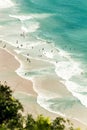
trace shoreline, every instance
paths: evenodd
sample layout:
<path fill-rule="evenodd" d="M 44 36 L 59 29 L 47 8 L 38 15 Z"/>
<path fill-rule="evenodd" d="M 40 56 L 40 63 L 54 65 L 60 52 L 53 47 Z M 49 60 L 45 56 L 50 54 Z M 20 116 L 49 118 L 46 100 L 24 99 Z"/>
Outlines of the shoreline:
<path fill-rule="evenodd" d="M 17 59 L 15 55 L 10 52 L 6 49 L 0 48 L 0 59 L 1 63 L 0 66 L 1 74 L 3 74 L 3 77 L 1 77 L 2 75 L 0 77 L 3 83 L 4 83 L 4 82 L 6 78 L 7 78 L 8 82 L 7 83 L 8 85 L 12 85 L 13 86 L 10 80 L 8 77 L 5 77 L 8 75 L 10 78 L 15 78 L 16 79 L 16 83 L 15 86 L 16 86 L 18 81 L 17 78 L 18 78 L 20 82 L 20 79 L 24 86 L 24 83 L 28 84 L 27 83 L 31 86 L 32 89 L 28 91 L 26 91 L 30 88 L 26 87 L 28 88 L 24 88 L 25 93 L 26 92 L 29 92 L 34 95 L 36 96 L 36 94 L 33 89 L 32 87 L 33 85 L 31 81 L 29 80 L 24 79 L 24 78 L 19 76 L 16 72 L 16 71 L 20 66 L 21 65 L 19 60 Z M 18 87 L 14 89 L 17 89 L 14 91 L 17 91 L 22 90 L 23 92 L 22 88 L 23 90 L 23 87 L 19 89 Z M 13 77 L 11 77 L 10 73 L 11 74 L 12 74 Z M 15 87 L 11 88 L 13 89 Z M 5 75 L 6 72 L 6 76 Z M 3 78 L 4 78 L 5 78 L 4 80 Z"/>
<path fill-rule="evenodd" d="M 3 61 L 3 62 L 0 62 L 3 64 L 0 64 L 0 68 L 1 72 L 0 76 L 0 80 L 4 83 L 5 79 L 7 81 L 7 85 L 10 86 L 11 86 L 11 88 L 14 92 L 16 94 L 13 94 L 17 96 L 18 93 L 19 99 L 21 102 L 22 100 L 23 106 L 25 109 L 26 113 L 30 113 L 29 112 L 34 116 L 37 116 L 39 114 L 43 114 L 43 115 L 51 117 L 52 119 L 58 116 L 59 116 L 59 114 L 53 113 L 48 111 L 37 104 L 37 94 L 34 90 L 33 88 L 33 84 L 31 80 L 30 81 L 24 78 L 19 76 L 16 72 L 16 71 L 20 66 L 21 65 L 18 59 L 15 55 L 11 53 L 6 49 L 0 48 L 0 61 Z M 77 121 L 74 119 L 69 119 L 73 122 L 75 122 L 74 125 L 74 126 L 78 126 L 78 127 L 80 126 L 81 128 L 86 128 L 81 122 Z M 27 99 L 24 97 L 24 100 L 22 96 L 23 96 L 24 93 L 24 96 L 27 94 L 28 94 L 28 97 L 30 101 L 31 102 L 25 101 Z M 7 62 L 6 60 L 4 61 L 3 60 L 4 56 L 6 57 L 4 58 L 9 60 Z M 26 85 L 26 89 L 24 86 Z M 29 87 L 27 87 L 28 84 Z M 28 104 L 29 102 L 30 106 Z M 8 78 L 10 77 L 11 79 Z M 21 86 L 22 84 L 22 88 Z M 19 95 L 20 93 L 20 97 Z M 81 129 L 83 130 L 85 129 Z M 12 81 L 13 80 L 15 81 Z"/>
<path fill-rule="evenodd" d="M 29 113 L 36 117 L 36 116 L 40 114 L 44 114 L 45 116 L 49 115 L 47 116 L 54 117 L 54 119 L 57 115 L 58 114 L 51 113 L 43 108 L 37 104 L 37 93 L 34 91 L 33 86 L 33 82 L 31 80 L 27 79 L 24 78 L 16 73 L 16 71 L 20 66 L 21 65 L 18 59 L 19 58 L 14 58 L 17 57 L 13 54 L 11 54 L 13 53 L 8 51 L 10 50 L 4 49 L 0 47 L 0 61 L 4 62 L 3 65 L 2 65 L 0 63 L 0 70 L 2 70 L 2 73 L 0 75 L 0 80 L 3 85 L 6 80 L 7 85 L 10 86 L 11 90 L 12 88 L 13 94 L 13 95 L 19 99 L 21 101 L 25 111 L 24 110 L 25 116 L 28 112 Z M 35 102 L 31 101 L 30 102 L 32 106 L 28 106 L 30 105 L 26 106 L 28 105 L 22 101 L 21 94 L 23 94 L 29 96 L 30 99 L 31 97 L 34 101 Z M 6 65 L 8 64 L 6 60 L 5 60 L 5 61 L 3 59 L 4 55 L 5 57 L 5 59 L 7 59 L 8 58 L 11 62 L 12 58 L 14 62 L 14 65 L 12 61 L 11 67 L 12 66 L 16 66 L 14 67 L 9 69 L 10 65 Z M 25 86 L 27 87 L 25 89 L 24 85 L 28 85 L 30 87 Z M 37 112 L 35 112 L 35 107 L 36 109 Z M 5 70 L 4 71 L 4 67 L 3 66 L 5 66 Z M 9 79 L 10 77 L 12 79 Z M 30 108 L 29 109 L 29 110 L 26 109 Z M 3 74 L 3 78 L 2 76 Z M 21 86 L 22 84 L 22 88 Z M 19 94 L 20 92 L 20 96 Z M 8 77 L 9 75 L 9 78 Z M 25 99 L 25 96 L 24 98 Z"/>

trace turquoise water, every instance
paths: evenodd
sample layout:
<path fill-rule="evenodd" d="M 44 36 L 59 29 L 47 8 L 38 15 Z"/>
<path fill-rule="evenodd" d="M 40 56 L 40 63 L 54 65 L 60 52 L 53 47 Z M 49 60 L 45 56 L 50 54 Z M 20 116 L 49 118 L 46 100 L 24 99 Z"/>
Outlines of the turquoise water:
<path fill-rule="evenodd" d="M 43 1 L 37 0 L 26 0 L 28 1 L 21 0 L 21 1 L 19 0 L 19 4 L 18 8 L 20 8 L 17 13 L 23 13 L 27 14 L 31 13 L 36 14 L 36 13 L 43 14 L 49 14 L 53 15 L 49 17 L 44 19 L 36 19 L 39 23 L 40 21 L 40 27 L 34 35 L 37 35 L 45 39 L 52 40 L 56 46 L 60 47 L 64 49 L 70 53 L 75 53 L 74 56 L 76 59 L 80 54 L 81 62 L 83 59 L 83 62 L 86 61 L 87 46 L 86 41 L 87 43 L 87 32 L 86 34 L 87 28 L 87 5 L 85 0 L 80 0 L 74 1 L 76 0 L 71 1 L 65 0 L 50 0 L 52 1 L 47 0 Z M 64 47 L 67 46 L 66 48 Z M 82 58 L 81 56 L 82 53 Z M 71 51 L 70 49 L 71 47 Z"/>
<path fill-rule="evenodd" d="M 68 91 L 71 92 L 72 96 L 70 99 L 67 96 L 62 98 L 55 98 L 51 99 L 50 96 L 48 99 L 44 97 L 38 97 L 37 102 L 42 106 L 48 109 L 48 105 L 50 107 L 51 111 L 55 112 L 59 112 L 63 113 L 63 110 L 73 108 L 71 107 L 75 105 L 84 109 L 87 107 L 87 52 L 87 1 L 85 0 L 43 0 L 45 1 L 37 0 L 13 0 L 14 4 L 14 7 L 6 9 L 2 9 L 1 11 L 2 15 L 0 21 L 0 25 L 5 28 L 0 28 L 3 30 L 1 34 L 0 39 L 2 39 L 8 41 L 13 46 L 18 48 L 14 49 L 21 55 L 27 57 L 27 53 L 29 52 L 30 60 L 39 59 L 39 63 L 36 64 L 35 68 L 31 67 L 31 71 L 30 71 L 27 66 L 25 69 L 19 71 L 19 73 L 27 78 L 29 77 L 33 78 L 37 80 L 37 77 L 41 77 L 54 73 L 52 74 L 56 75 L 64 80 L 62 82 L 65 84 Z M 20 37 L 20 32 L 23 32 L 27 35 L 23 37 Z M 44 63 L 44 65 L 40 64 L 42 62 L 46 62 L 46 66 Z M 19 45 L 17 45 L 16 40 L 20 41 L 19 42 Z M 32 51 L 32 46 L 34 47 L 34 51 Z M 45 50 L 40 50 L 45 47 Z M 52 64 L 49 67 L 48 63 Z M 43 55 L 42 59 L 40 56 Z M 40 69 L 38 69 L 39 67 L 38 66 L 40 65 Z M 23 74 L 26 72 L 26 75 Z M 22 44 L 23 46 L 20 45 Z M 42 104 L 41 102 L 42 99 Z M 45 104 L 46 106 L 43 105 Z"/>

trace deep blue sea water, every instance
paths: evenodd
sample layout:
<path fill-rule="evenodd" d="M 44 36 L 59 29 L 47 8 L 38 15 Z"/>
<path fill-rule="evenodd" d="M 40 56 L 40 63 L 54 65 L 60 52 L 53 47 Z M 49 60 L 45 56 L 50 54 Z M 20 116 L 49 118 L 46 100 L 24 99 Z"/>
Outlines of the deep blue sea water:
<path fill-rule="evenodd" d="M 61 99 L 50 99 L 47 103 L 52 103 L 52 105 L 50 106 L 52 110 L 57 112 L 57 111 L 61 110 L 62 112 L 61 108 L 67 104 L 69 108 L 73 106 L 72 105 L 77 102 L 78 103 L 83 105 L 81 106 L 87 107 L 87 1 L 85 0 L 32 0 L 12 0 L 15 4 L 15 6 L 11 8 L 2 10 L 2 14 L 7 16 L 7 18 L 5 17 L 1 20 L 0 21 L 0 25 L 6 27 L 4 30 L 5 31 L 6 28 L 11 30 L 12 27 L 17 29 L 10 33 L 8 30 L 8 35 L 4 35 L 3 31 L 4 38 L 2 39 L 12 42 L 12 46 L 16 46 L 16 44 L 14 40 L 14 38 L 19 40 L 24 46 L 24 47 L 20 48 L 20 54 L 25 55 L 25 53 L 29 50 L 32 55 L 33 59 L 35 55 L 31 53 L 30 48 L 25 48 L 25 42 L 28 47 L 28 44 L 34 45 L 36 42 L 38 46 L 36 46 L 35 51 L 37 53 L 37 49 L 41 49 L 41 47 L 47 48 L 46 53 L 47 54 L 43 54 L 48 57 L 47 61 L 54 63 L 57 61 L 59 62 L 53 67 L 47 68 L 46 73 L 44 69 L 39 74 L 38 70 L 32 71 L 33 72 L 28 72 L 30 70 L 26 70 L 31 77 L 36 75 L 46 75 L 48 71 L 49 72 L 56 72 L 57 75 L 63 79 L 67 89 L 71 92 L 74 97 L 76 97 L 76 101 L 75 103 L 73 98 L 69 99 L 65 98 Z M 27 35 L 28 36 L 24 39 L 18 37 L 20 31 L 20 27 Z M 54 54 L 51 54 L 52 49 L 54 50 Z M 56 50 L 58 49 L 59 53 L 58 54 L 58 56 Z M 44 42 L 48 44 L 44 45 Z M 57 105 L 59 102 L 59 106 Z"/>

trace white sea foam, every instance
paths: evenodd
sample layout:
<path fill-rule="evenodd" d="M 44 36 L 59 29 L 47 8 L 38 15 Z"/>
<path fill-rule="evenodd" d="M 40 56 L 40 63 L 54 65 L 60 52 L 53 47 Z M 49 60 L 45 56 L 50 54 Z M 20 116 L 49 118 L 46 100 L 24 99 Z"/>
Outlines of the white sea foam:
<path fill-rule="evenodd" d="M 36 18 L 34 19 L 39 18 L 40 19 L 52 16 L 52 14 L 46 14 L 42 13 L 44 14 L 35 14 L 23 15 L 14 15 L 10 14 L 9 16 L 15 18 L 16 18 L 22 21 L 31 19 Z"/>
<path fill-rule="evenodd" d="M 73 96 L 77 98 L 81 103 L 82 104 L 86 107 L 87 107 L 87 95 L 83 95 L 82 92 L 87 92 L 87 88 L 86 87 L 79 84 L 79 83 L 80 82 L 76 83 L 73 81 L 71 81 L 71 78 L 74 76 L 80 76 L 83 71 L 80 67 L 80 64 L 74 61 L 73 62 L 73 58 L 72 60 L 69 55 L 66 54 L 68 53 L 66 53 L 62 51 L 62 52 L 60 51 L 59 55 L 60 53 L 60 55 L 65 57 L 66 58 L 68 59 L 65 61 L 57 62 L 59 63 L 55 64 L 56 68 L 55 71 L 58 76 L 65 80 L 66 81 L 62 81 L 70 92 L 71 92 Z"/>
<path fill-rule="evenodd" d="M 69 53 L 66 52 L 61 49 L 57 49 L 59 50 L 59 55 L 66 58 L 70 60 L 70 56 Z"/>
<path fill-rule="evenodd" d="M 38 47 L 40 45 L 45 45 L 47 43 L 43 41 L 43 42 L 40 41 L 36 42 L 32 41 L 28 44 L 30 45 L 26 45 L 30 48 L 29 49 L 33 47 L 31 46 L 36 47 Z"/>
<path fill-rule="evenodd" d="M 13 50 L 18 54 L 20 54 L 22 52 L 19 50 Z"/>
<path fill-rule="evenodd" d="M 31 16 L 38 19 L 39 17 L 39 19 L 43 19 L 54 15 L 49 13 L 43 13 L 39 14 L 37 13 L 33 13 L 35 14 L 30 14 L 30 16 Z"/>
<path fill-rule="evenodd" d="M 27 31 L 30 32 L 35 32 L 38 28 L 39 30 L 40 24 L 37 22 L 32 23 L 34 22 L 30 23 L 27 27 Z"/>
<path fill-rule="evenodd" d="M 74 96 L 79 99 L 82 104 L 87 107 L 87 93 L 86 95 L 81 93 L 87 92 L 87 88 L 85 86 L 81 86 L 78 84 L 74 82 L 70 81 L 66 81 L 65 84 L 67 88 L 73 95 Z"/>
<path fill-rule="evenodd" d="M 41 96 L 38 96 L 37 99 L 37 103 L 42 107 L 50 112 L 57 114 L 61 116 L 66 117 L 66 115 L 58 111 L 56 113 L 56 111 L 51 109 L 50 107 L 51 103 L 49 104 L 46 100 L 46 99 Z"/>
<path fill-rule="evenodd" d="M 78 93 L 73 93 L 73 97 L 74 96 L 80 100 L 81 104 L 83 104 L 86 108 L 87 106 L 87 95 L 85 95 Z"/>
<path fill-rule="evenodd" d="M 37 99 L 37 103 L 42 107 L 50 112 L 58 114 L 64 117 L 65 117 L 65 115 L 57 111 L 58 112 L 56 112 L 50 108 L 51 102 L 50 104 L 46 101 L 57 97 L 59 96 L 53 93 L 47 92 L 47 95 L 46 93 L 42 93 L 45 91 L 38 89 L 37 88 L 34 78 L 31 79 L 33 83 L 33 87 L 37 94 L 38 94 Z"/>
<path fill-rule="evenodd" d="M 0 0 L 0 9 L 7 8 L 14 6 L 14 3 L 10 0 Z"/>
<path fill-rule="evenodd" d="M 21 21 L 32 19 L 33 17 L 29 15 L 12 15 L 10 14 L 9 16 L 20 20 Z"/>
<path fill-rule="evenodd" d="M 50 112 L 57 114 L 65 118 L 69 117 L 68 118 L 72 119 L 70 118 L 74 119 L 79 122 L 87 126 L 87 125 L 86 121 L 83 121 L 77 118 L 74 118 L 70 116 L 65 114 L 66 113 L 62 113 L 58 111 L 56 111 L 50 108 L 50 105 L 52 105 L 50 102 L 50 104 L 47 102 L 46 101 L 43 97 L 38 96 L 37 99 L 37 103 L 42 107 Z M 83 100 L 85 100 L 84 98 Z M 66 117 L 66 116 L 67 116 L 68 117 Z M 74 115 L 74 117 L 75 117 L 75 116 Z"/>
<path fill-rule="evenodd" d="M 50 52 L 45 51 L 44 53 L 43 51 L 43 55 L 44 55 L 48 58 L 54 59 L 53 58 L 53 54 Z"/>
<path fill-rule="evenodd" d="M 39 22 L 31 22 L 27 24 L 24 24 L 24 21 L 27 20 L 29 20 L 35 18 L 30 15 L 12 15 L 10 14 L 9 16 L 20 20 L 22 23 L 22 25 L 21 30 L 25 32 L 26 33 L 30 32 L 34 32 L 40 27 Z"/>
<path fill-rule="evenodd" d="M 66 80 L 69 80 L 72 76 L 81 74 L 82 70 L 80 69 L 78 64 L 72 61 L 73 62 L 67 61 L 61 61 L 63 62 L 58 62 L 60 63 L 56 64 L 56 69 L 55 70 L 58 76 L 61 77 Z"/>
<path fill-rule="evenodd" d="M 85 86 L 81 86 L 78 84 L 72 81 L 68 81 L 68 79 L 65 83 L 65 84 L 67 87 L 69 91 L 77 93 L 83 92 L 87 92 L 87 88 Z"/>
<path fill-rule="evenodd" d="M 28 33 L 28 29 L 24 26 L 22 26 L 21 29 L 23 32 Z"/>

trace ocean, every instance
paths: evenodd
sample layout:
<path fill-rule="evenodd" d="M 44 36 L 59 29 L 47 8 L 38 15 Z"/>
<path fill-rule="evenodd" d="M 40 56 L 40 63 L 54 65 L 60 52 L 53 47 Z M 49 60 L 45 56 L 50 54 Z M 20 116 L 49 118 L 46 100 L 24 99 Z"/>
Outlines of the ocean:
<path fill-rule="evenodd" d="M 79 120 L 80 116 L 83 116 L 81 121 L 87 123 L 86 117 L 87 115 L 87 1 L 85 0 L 43 0 L 45 1 L 37 0 L 5 0 L 4 2 L 1 0 L 0 11 L 0 40 L 5 41 L 9 46 L 13 47 L 13 49 L 19 56 L 19 57 L 23 56 L 24 58 L 20 59 L 21 66 L 16 72 L 21 76 L 25 78 L 33 81 L 33 86 L 38 95 L 37 99 L 37 103 L 42 107 L 52 112 L 70 116 L 70 117 L 75 118 Z M 59 92 L 58 85 L 59 80 L 64 87 L 60 87 L 60 91 Z M 76 117 L 76 109 L 78 109 L 80 114 Z M 84 110 L 86 114 L 81 114 Z M 66 94 L 63 92 L 66 91 Z"/>

